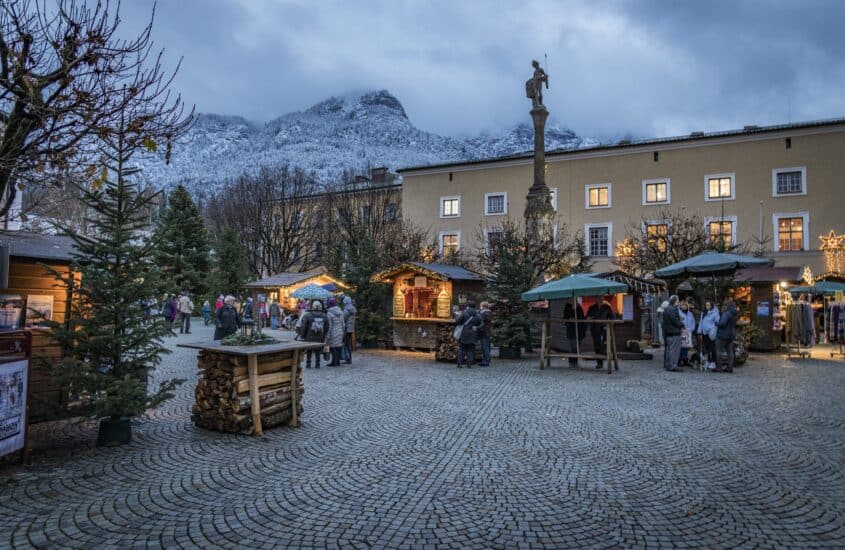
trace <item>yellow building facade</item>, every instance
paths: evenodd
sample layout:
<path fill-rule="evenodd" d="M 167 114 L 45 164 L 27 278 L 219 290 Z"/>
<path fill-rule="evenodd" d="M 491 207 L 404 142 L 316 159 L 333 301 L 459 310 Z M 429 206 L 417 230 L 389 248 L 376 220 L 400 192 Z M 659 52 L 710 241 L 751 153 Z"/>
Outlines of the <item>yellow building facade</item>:
<path fill-rule="evenodd" d="M 709 233 L 740 245 L 764 238 L 768 252 L 781 265 L 808 265 L 816 275 L 832 270 L 821 249 L 821 236 L 845 234 L 845 119 L 766 127 L 747 127 L 741 130 L 633 142 L 546 154 L 546 183 L 552 190 L 559 225 L 570 232 L 582 230 L 596 271 L 609 270 L 617 244 L 646 219 L 653 232 L 665 231 L 660 213 L 670 210 L 700 214 Z M 524 156 L 401 169 L 403 217 L 435 234 L 442 249 L 477 250 L 484 245 L 485 235 L 507 215 L 521 219 L 533 174 L 533 156 Z"/>

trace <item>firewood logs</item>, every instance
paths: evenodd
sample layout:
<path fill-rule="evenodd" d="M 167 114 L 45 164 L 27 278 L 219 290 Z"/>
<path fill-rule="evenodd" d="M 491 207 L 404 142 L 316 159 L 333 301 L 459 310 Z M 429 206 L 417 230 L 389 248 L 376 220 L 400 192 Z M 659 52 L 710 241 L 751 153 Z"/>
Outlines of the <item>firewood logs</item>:
<path fill-rule="evenodd" d="M 192 410 L 192 419 L 197 426 L 229 433 L 253 434 L 253 425 L 247 368 L 247 357 L 203 350 L 199 352 L 198 365 L 200 374 L 195 391 L 195 403 Z M 293 351 L 258 356 L 258 376 L 261 423 L 264 430 L 287 423 L 292 417 L 291 382 L 291 371 L 293 363 Z M 298 412 L 302 413 L 301 398 L 304 391 L 302 384 L 301 371 L 297 368 L 298 401 Z"/>

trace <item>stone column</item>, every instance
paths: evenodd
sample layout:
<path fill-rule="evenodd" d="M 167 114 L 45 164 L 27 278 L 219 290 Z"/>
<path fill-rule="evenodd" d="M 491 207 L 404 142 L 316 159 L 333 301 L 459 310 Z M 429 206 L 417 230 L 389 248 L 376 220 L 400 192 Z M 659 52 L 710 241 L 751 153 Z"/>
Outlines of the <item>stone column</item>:
<path fill-rule="evenodd" d="M 541 235 L 552 232 L 552 220 L 554 216 L 554 210 L 551 203 L 551 193 L 545 182 L 545 152 L 544 135 L 545 123 L 549 113 L 544 105 L 535 105 L 530 112 L 533 121 L 535 134 L 534 145 L 534 172 L 533 183 L 528 192 L 525 211 L 525 217 L 528 231 L 535 242 L 539 242 Z"/>

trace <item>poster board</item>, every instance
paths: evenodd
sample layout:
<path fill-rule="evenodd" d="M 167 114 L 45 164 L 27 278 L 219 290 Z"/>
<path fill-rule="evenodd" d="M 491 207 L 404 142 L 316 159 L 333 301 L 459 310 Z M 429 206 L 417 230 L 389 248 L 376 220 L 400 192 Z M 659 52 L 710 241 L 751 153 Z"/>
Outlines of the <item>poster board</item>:
<path fill-rule="evenodd" d="M 623 297 L 622 320 L 627 321 L 632 321 L 634 318 L 634 296 L 630 294 L 625 294 Z"/>
<path fill-rule="evenodd" d="M 46 328 L 46 321 L 52 320 L 54 304 L 54 297 L 51 295 L 28 295 L 26 301 L 25 328 Z"/>
<path fill-rule="evenodd" d="M 21 324 L 24 305 L 24 301 L 22 295 L 6 294 L 0 294 L 0 330 L 12 330 L 20 328 Z"/>
<path fill-rule="evenodd" d="M 8 363 L 0 364 L 0 457 L 23 449 L 25 444 L 28 373 L 28 359 L 20 359 Z"/>

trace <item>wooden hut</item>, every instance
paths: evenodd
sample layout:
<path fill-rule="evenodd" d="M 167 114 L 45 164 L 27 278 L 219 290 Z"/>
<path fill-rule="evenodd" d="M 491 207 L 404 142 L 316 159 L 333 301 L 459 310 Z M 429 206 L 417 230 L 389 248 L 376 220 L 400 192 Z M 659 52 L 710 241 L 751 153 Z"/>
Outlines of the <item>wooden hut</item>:
<path fill-rule="evenodd" d="M 0 291 L 2 298 L 2 323 L 6 330 L 11 330 L 13 324 L 31 329 L 33 347 L 31 377 L 29 382 L 30 418 L 34 422 L 56 418 L 65 406 L 67 397 L 64 391 L 48 376 L 35 367 L 45 358 L 53 363 L 62 359 L 62 350 L 50 337 L 48 329 L 39 327 L 36 316 L 25 314 L 31 307 L 56 321 L 65 323 L 73 295 L 68 287 L 56 279 L 47 266 L 67 276 L 71 273 L 73 241 L 67 237 L 39 234 L 21 231 L 0 230 L 0 244 L 9 245 L 9 264 L 8 283 Z"/>
<path fill-rule="evenodd" d="M 629 292 L 609 297 L 609 301 L 617 318 L 624 322 L 614 324 L 615 339 L 621 347 L 631 340 L 651 341 L 655 339 L 656 309 L 659 305 L 658 296 L 665 290 L 665 286 L 661 281 L 644 279 L 630 275 L 622 271 L 611 271 L 592 275 L 597 278 L 612 280 L 628 285 Z M 549 300 L 549 309 L 551 348 L 560 351 L 567 350 L 566 326 L 563 322 L 563 311 L 568 300 Z M 579 299 L 585 314 L 593 303 L 602 297 L 584 297 Z M 588 337 L 584 340 L 585 350 L 592 351 L 592 339 Z"/>
<path fill-rule="evenodd" d="M 777 349 L 781 346 L 783 324 L 786 317 L 786 305 L 792 301 L 788 291 L 791 287 L 802 283 L 804 270 L 803 266 L 783 266 L 777 267 L 761 266 L 742 269 L 737 272 L 734 278 L 737 282 L 746 282 L 743 292 L 738 292 L 736 298 L 739 304 L 746 306 L 750 314 L 750 321 L 763 330 L 760 339 L 754 342 L 753 349 L 760 351 L 769 351 Z"/>
<path fill-rule="evenodd" d="M 372 281 L 392 284 L 393 347 L 434 351 L 438 349 L 438 342 L 447 340 L 444 335 L 451 335 L 454 325 L 452 314 L 453 306 L 462 304 L 484 290 L 484 280 L 480 275 L 459 266 L 416 262 L 407 262 L 375 275 Z M 440 358 L 448 360 L 451 352 L 446 351 Z"/>
<path fill-rule="evenodd" d="M 308 284 L 325 285 L 333 285 L 330 290 L 344 290 L 348 287 L 340 280 L 331 276 L 326 268 L 321 266 L 304 272 L 285 272 L 276 274 L 247 284 L 246 288 L 250 290 L 256 303 L 260 301 L 259 294 L 264 294 L 267 300 L 277 300 L 281 307 L 289 311 L 295 309 L 297 300 L 290 296 L 292 292 Z"/>

